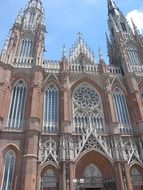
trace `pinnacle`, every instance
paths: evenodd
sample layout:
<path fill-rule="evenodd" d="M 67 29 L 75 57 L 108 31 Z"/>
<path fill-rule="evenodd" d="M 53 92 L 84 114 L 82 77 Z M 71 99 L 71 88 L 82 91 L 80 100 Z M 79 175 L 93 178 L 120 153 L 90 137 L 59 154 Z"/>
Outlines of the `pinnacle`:
<path fill-rule="evenodd" d="M 108 15 L 111 14 L 115 14 L 115 15 L 119 14 L 119 8 L 118 8 L 113 0 L 107 0 L 108 8 Z"/>

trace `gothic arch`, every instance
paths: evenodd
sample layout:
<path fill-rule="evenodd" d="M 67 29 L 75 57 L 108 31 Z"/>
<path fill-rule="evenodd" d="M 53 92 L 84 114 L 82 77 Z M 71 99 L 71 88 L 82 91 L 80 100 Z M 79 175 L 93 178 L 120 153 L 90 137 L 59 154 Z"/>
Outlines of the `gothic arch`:
<path fill-rule="evenodd" d="M 140 163 L 136 161 L 132 161 L 129 166 L 129 169 L 131 172 L 132 168 L 135 168 L 139 170 L 142 174 L 143 176 L 143 165 Z"/>
<path fill-rule="evenodd" d="M 59 166 L 56 164 L 52 162 L 48 162 L 50 161 L 47 162 L 40 166 L 39 170 L 40 176 L 48 169 L 50 169 L 54 170 L 56 174 L 58 174 Z"/>
<path fill-rule="evenodd" d="M 104 93 L 103 89 L 96 83 L 97 82 L 89 78 L 85 77 L 84 77 L 78 80 L 73 84 L 72 83 L 71 90 L 71 96 L 73 94 L 74 90 L 77 86 L 80 86 L 80 84 L 85 83 L 89 84 L 90 85 L 97 90 L 101 97 L 103 97 Z"/>
<path fill-rule="evenodd" d="M 97 166 L 101 172 L 103 176 L 106 180 L 107 178 L 111 178 L 115 177 L 113 175 L 113 168 L 112 164 L 113 164 L 111 160 L 107 156 L 103 154 L 98 151 L 92 150 L 88 150 L 90 151 L 84 152 L 80 155 L 76 161 L 75 166 L 75 174 L 76 178 L 78 178 L 82 176 L 84 170 L 89 164 L 93 164 Z"/>
<path fill-rule="evenodd" d="M 42 179 L 42 175 L 43 177 L 45 173 L 46 174 L 47 171 L 50 170 L 54 172 L 52 173 L 54 173 L 57 180 L 55 181 L 58 182 L 59 180 L 59 168 L 60 170 L 59 166 L 51 162 L 47 162 L 43 165 L 40 165 L 37 177 L 37 184 L 38 190 L 41 185 Z"/>
<path fill-rule="evenodd" d="M 21 80 L 25 83 L 27 87 L 30 87 L 30 81 L 29 76 L 25 73 L 20 72 L 12 76 L 11 81 L 11 88 L 13 88 L 13 85 L 19 80 Z"/>
<path fill-rule="evenodd" d="M 126 88 L 122 82 L 121 82 L 119 78 L 115 77 L 113 81 L 112 80 L 111 88 L 113 92 L 114 88 L 118 87 L 119 88 L 123 91 L 126 96 L 128 95 L 128 92 Z"/>
<path fill-rule="evenodd" d="M 132 165 L 131 163 L 129 170 L 130 168 L 130 174 L 132 182 L 133 187 L 136 189 L 142 189 L 143 185 L 143 166 L 139 163 L 135 161 L 136 162 L 132 162 Z"/>
<path fill-rule="evenodd" d="M 52 83 L 56 85 L 60 93 L 61 85 L 59 79 L 53 74 L 49 74 L 48 77 L 45 78 L 42 85 L 43 92 L 45 90 L 46 86 L 50 83 Z"/>
<path fill-rule="evenodd" d="M 10 150 L 13 150 L 15 153 L 17 158 L 20 157 L 20 149 L 19 148 L 16 144 L 10 143 L 6 145 L 1 149 L 1 154 L 4 159 L 5 154 Z"/>
<path fill-rule="evenodd" d="M 33 42 L 34 38 L 34 33 L 31 31 L 26 31 L 22 34 L 21 38 L 22 40 L 25 39 L 31 39 Z"/>

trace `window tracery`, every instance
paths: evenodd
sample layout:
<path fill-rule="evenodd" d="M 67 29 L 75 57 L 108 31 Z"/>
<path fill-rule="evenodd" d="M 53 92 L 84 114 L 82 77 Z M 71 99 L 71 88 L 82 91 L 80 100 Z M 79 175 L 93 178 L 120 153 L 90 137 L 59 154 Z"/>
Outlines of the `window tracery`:
<path fill-rule="evenodd" d="M 16 157 L 15 153 L 11 150 L 7 152 L 5 157 L 5 161 L 3 173 L 2 189 L 3 190 L 12 190 L 13 188 L 14 171 L 15 167 L 15 161 Z"/>
<path fill-rule="evenodd" d="M 58 89 L 55 84 L 52 83 L 48 85 L 45 91 L 44 96 L 44 112 L 43 125 L 44 131 L 46 131 L 50 133 L 57 132 L 58 130 L 59 113 L 59 93 Z"/>
<path fill-rule="evenodd" d="M 133 186 L 143 185 L 143 177 L 139 170 L 135 168 L 132 168 L 131 171 L 131 175 Z"/>
<path fill-rule="evenodd" d="M 99 183 L 102 187 L 103 182 L 103 178 L 101 173 L 97 166 L 92 164 L 89 165 L 85 168 L 84 173 L 85 185 L 87 186 L 91 186 L 91 187 L 96 185 L 98 184 L 99 186 Z"/>
<path fill-rule="evenodd" d="M 41 155 L 40 155 L 42 163 L 46 162 L 47 161 L 51 161 L 56 163 L 58 162 L 57 159 L 58 161 L 57 149 L 56 142 L 51 139 L 47 141 L 43 144 L 42 143 L 41 151 Z"/>
<path fill-rule="evenodd" d="M 32 45 L 33 43 L 31 39 L 23 39 L 21 42 L 20 55 L 21 57 L 25 57 L 25 58 L 33 56 L 32 55 Z"/>
<path fill-rule="evenodd" d="M 132 65 L 140 65 L 141 64 L 138 52 L 136 48 L 135 47 L 132 47 L 128 48 L 128 54 L 131 66 Z"/>
<path fill-rule="evenodd" d="M 120 127 L 121 132 L 131 132 L 132 130 L 131 124 L 130 120 L 127 106 L 125 96 L 123 92 L 120 88 L 116 87 L 115 87 L 113 91 L 113 100 L 116 114 L 117 120 L 119 124 L 119 129 Z"/>
<path fill-rule="evenodd" d="M 55 173 L 52 169 L 48 169 L 44 174 L 44 175 L 41 176 L 41 186 L 40 190 L 46 190 L 52 188 L 53 189 L 54 187 L 54 190 L 57 186 L 58 179 L 57 178 L 57 177 Z"/>
<path fill-rule="evenodd" d="M 79 133 L 80 132 L 85 133 L 90 129 L 95 131 L 96 132 L 103 132 L 104 130 L 104 123 L 102 105 L 101 98 L 95 89 L 94 89 L 89 85 L 85 83 L 84 83 L 78 87 L 74 92 L 73 97 L 73 105 L 74 117 L 74 121 L 75 131 Z"/>
<path fill-rule="evenodd" d="M 23 80 L 20 80 L 16 82 L 13 88 L 12 94 L 11 103 L 9 114 L 7 127 L 10 128 L 20 128 L 24 127 L 22 126 L 24 119 L 24 114 L 26 98 L 27 88 Z"/>

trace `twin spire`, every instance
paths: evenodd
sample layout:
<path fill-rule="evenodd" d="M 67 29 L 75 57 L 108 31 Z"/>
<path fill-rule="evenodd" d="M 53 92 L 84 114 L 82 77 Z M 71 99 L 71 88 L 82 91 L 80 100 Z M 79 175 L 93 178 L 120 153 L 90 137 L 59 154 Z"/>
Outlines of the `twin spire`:
<path fill-rule="evenodd" d="M 111 15 L 109 14 L 113 15 L 116 14 L 114 15 L 119 15 L 120 13 L 119 8 L 118 8 L 113 0 L 107 0 L 108 6 L 108 15 Z"/>

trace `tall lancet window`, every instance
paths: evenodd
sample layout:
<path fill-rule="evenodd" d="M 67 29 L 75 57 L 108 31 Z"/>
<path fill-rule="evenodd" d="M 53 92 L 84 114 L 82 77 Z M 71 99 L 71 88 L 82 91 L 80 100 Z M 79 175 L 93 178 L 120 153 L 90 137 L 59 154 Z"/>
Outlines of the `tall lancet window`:
<path fill-rule="evenodd" d="M 5 160 L 3 174 L 2 189 L 3 190 L 13 190 L 13 183 L 14 177 L 15 163 L 16 157 L 15 153 L 11 150 L 10 151 L 9 150 L 5 156 Z"/>
<path fill-rule="evenodd" d="M 138 52 L 136 48 L 128 48 L 128 54 L 131 66 L 132 65 L 140 65 L 141 64 Z"/>
<path fill-rule="evenodd" d="M 32 40 L 30 39 L 23 39 L 21 43 L 20 56 L 25 58 L 33 56 L 32 55 Z"/>
<path fill-rule="evenodd" d="M 43 123 L 44 131 L 46 131 L 50 133 L 56 132 L 58 131 L 59 117 L 59 91 L 56 85 L 52 83 L 48 85 L 45 90 L 44 97 L 44 106 Z"/>
<path fill-rule="evenodd" d="M 84 83 L 82 84 L 76 88 L 73 94 L 73 121 L 76 134 L 77 133 L 89 133 L 91 130 L 96 133 L 104 132 L 105 129 L 104 124 L 104 117 L 103 113 L 102 104 L 101 98 L 98 92 L 92 87 L 88 84 L 86 83 Z"/>
<path fill-rule="evenodd" d="M 114 105 L 116 113 L 117 120 L 119 124 L 119 129 L 120 127 L 121 132 L 128 132 L 132 131 L 131 124 L 128 111 L 126 101 L 125 96 L 123 92 L 120 88 L 116 87 L 115 87 L 113 91 L 113 97 Z"/>
<path fill-rule="evenodd" d="M 20 80 L 16 82 L 13 88 L 11 100 L 11 104 L 9 113 L 8 122 L 8 126 L 6 127 L 11 128 L 21 128 L 23 127 L 24 113 L 25 107 L 26 95 L 27 89 L 26 85 L 23 80 Z"/>

